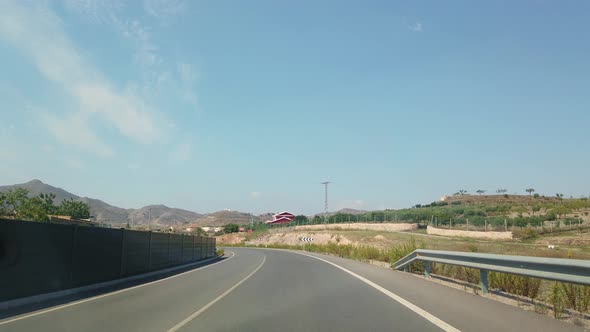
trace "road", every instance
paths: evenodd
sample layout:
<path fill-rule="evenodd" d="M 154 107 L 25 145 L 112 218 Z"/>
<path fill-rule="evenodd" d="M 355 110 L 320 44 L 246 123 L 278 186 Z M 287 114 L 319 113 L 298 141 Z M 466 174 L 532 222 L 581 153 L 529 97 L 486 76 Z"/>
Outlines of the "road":
<path fill-rule="evenodd" d="M 0 331 L 262 331 L 520 331 L 582 331 L 579 327 L 507 305 L 479 296 L 433 283 L 410 275 L 350 260 L 323 255 L 265 249 L 227 248 L 224 260 L 158 281 L 71 303 L 5 319 L 0 322 Z"/>

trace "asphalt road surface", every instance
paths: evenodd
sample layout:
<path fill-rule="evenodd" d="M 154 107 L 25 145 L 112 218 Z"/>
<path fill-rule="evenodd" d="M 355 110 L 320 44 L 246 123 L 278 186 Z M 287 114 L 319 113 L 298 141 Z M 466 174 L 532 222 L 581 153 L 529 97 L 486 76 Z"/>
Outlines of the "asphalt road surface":
<path fill-rule="evenodd" d="M 63 305 L 0 320 L 0 331 L 265 331 L 536 331 L 582 331 L 579 327 L 459 290 L 446 287 L 403 273 L 389 270 L 358 262 L 324 255 L 273 250 L 240 248 L 228 248 L 224 260 L 165 279 Z"/>

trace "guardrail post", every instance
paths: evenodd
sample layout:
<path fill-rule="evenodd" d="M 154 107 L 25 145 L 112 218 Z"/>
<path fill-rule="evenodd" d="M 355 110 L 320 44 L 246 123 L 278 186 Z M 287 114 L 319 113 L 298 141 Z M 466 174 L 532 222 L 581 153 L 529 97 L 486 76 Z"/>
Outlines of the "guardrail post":
<path fill-rule="evenodd" d="M 480 283 L 481 289 L 483 294 L 488 294 L 488 270 L 484 269 L 481 269 L 480 272 Z"/>
<path fill-rule="evenodd" d="M 424 261 L 424 274 L 425 278 L 430 279 L 431 267 L 431 265 L 429 261 Z"/>

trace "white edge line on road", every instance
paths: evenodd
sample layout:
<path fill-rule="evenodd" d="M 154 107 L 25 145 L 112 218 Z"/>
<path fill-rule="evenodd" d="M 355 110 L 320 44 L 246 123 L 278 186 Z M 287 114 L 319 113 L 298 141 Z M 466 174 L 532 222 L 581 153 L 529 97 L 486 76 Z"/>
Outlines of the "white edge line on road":
<path fill-rule="evenodd" d="M 290 252 L 309 257 L 322 261 L 331 265 L 345 272 L 362 281 L 406 307 L 427 320 L 438 327 L 445 331 L 452 332 L 459 332 L 461 331 L 447 323 L 410 302 L 379 285 L 347 269 L 339 265 L 319 257 L 298 252 L 290 251 Z"/>
<path fill-rule="evenodd" d="M 47 313 L 65 308 L 76 305 L 95 300 L 124 292 L 146 286 L 158 283 L 187 274 L 203 269 L 225 262 L 237 255 L 233 252 L 231 252 L 232 255 L 227 259 L 211 264 L 168 277 L 150 282 L 108 293 L 69 303 L 53 307 L 43 310 L 20 316 L 2 321 L 0 321 L 0 325 L 6 324 L 20 320 Z"/>
<path fill-rule="evenodd" d="M 260 265 L 253 271 L 243 279 L 210 302 L 197 311 L 192 314 L 182 321 L 173 327 L 166 331 L 169 332 L 173 332 L 177 331 L 185 325 L 197 317 L 226 296 L 231 292 L 238 287 L 258 271 L 264 264 L 266 260 L 266 255 L 265 255 Z"/>

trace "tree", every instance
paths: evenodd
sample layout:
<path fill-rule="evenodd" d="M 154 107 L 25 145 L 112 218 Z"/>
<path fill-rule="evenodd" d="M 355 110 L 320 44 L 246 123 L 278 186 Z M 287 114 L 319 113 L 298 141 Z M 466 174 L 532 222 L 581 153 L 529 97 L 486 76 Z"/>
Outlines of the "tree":
<path fill-rule="evenodd" d="M 496 193 L 501 194 L 503 194 L 507 192 L 508 190 L 503 188 L 502 189 L 498 189 L 497 188 Z"/>
<path fill-rule="evenodd" d="M 307 216 L 303 215 L 297 215 L 294 220 L 294 223 L 298 225 L 305 225 L 309 223 Z"/>
<path fill-rule="evenodd" d="M 3 203 L 3 214 L 11 216 L 18 217 L 18 212 L 23 204 L 28 200 L 28 190 L 21 188 L 17 188 L 13 190 L 9 190 L 4 196 Z"/>
<path fill-rule="evenodd" d="M 80 201 L 75 201 L 72 199 L 68 200 L 64 200 L 57 209 L 58 214 L 62 215 L 69 216 L 76 219 L 88 219 L 90 216 L 90 212 L 88 204 Z"/>
<path fill-rule="evenodd" d="M 228 224 L 224 226 L 224 233 L 231 233 L 238 232 L 239 230 L 239 226 L 236 224 Z"/>
<path fill-rule="evenodd" d="M 475 192 L 477 193 L 481 196 L 482 195 L 487 191 L 480 189 Z"/>
<path fill-rule="evenodd" d="M 563 193 L 556 193 L 556 197 L 561 200 L 563 199 L 564 195 Z"/>
<path fill-rule="evenodd" d="M 535 190 L 534 188 L 528 188 L 525 190 L 528 194 L 529 192 L 529 195 L 533 195 L 531 194 L 536 191 Z"/>
<path fill-rule="evenodd" d="M 48 208 L 45 201 L 39 196 L 37 196 L 24 200 L 17 211 L 17 218 L 27 220 L 32 220 L 41 222 L 45 222 L 49 221 Z"/>
<path fill-rule="evenodd" d="M 54 200 L 56 196 L 54 193 L 46 194 L 41 193 L 38 197 L 41 201 L 41 203 L 47 214 L 56 214 L 58 210 L 58 207 L 54 205 Z"/>
<path fill-rule="evenodd" d="M 466 194 L 469 192 L 466 190 L 462 189 L 458 191 L 459 195 L 461 195 L 461 196 Z"/>
<path fill-rule="evenodd" d="M 571 209 L 568 208 L 562 205 L 559 205 L 550 210 L 550 212 L 556 215 L 558 219 L 559 218 L 564 216 L 567 214 L 571 213 Z"/>

